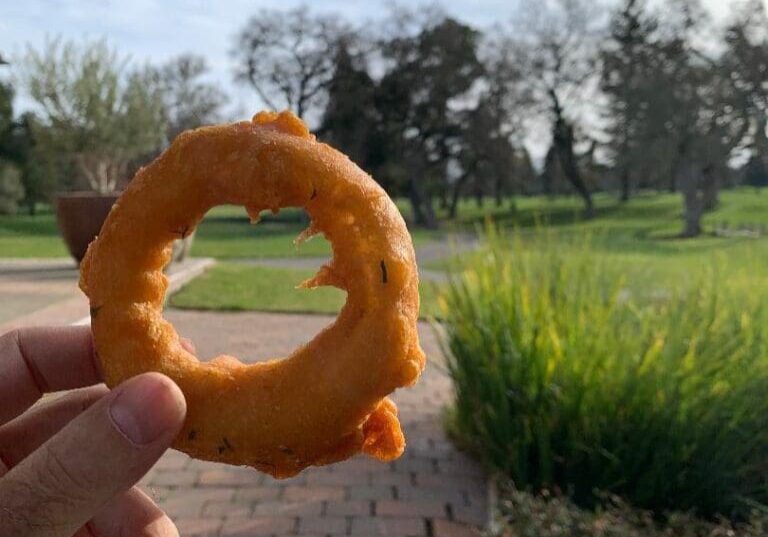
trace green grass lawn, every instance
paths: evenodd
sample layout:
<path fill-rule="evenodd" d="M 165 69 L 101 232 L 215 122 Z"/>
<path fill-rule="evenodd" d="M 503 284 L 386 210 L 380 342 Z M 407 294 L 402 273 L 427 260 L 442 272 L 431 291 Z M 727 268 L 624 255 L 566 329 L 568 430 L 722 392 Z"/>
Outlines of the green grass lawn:
<path fill-rule="evenodd" d="M 513 205 L 507 202 L 499 208 L 489 201 L 481 208 L 472 201 L 462 202 L 457 223 L 443 222 L 442 232 L 412 231 L 416 245 L 441 237 L 453 230 L 479 230 L 490 216 L 500 227 L 516 228 L 518 237 L 531 248 L 537 248 L 534 228 L 551 227 L 555 232 L 552 238 L 563 249 L 580 250 L 585 240 L 590 240 L 597 262 L 608 263 L 638 286 L 652 292 L 665 287 L 665 282 L 686 280 L 714 266 L 755 289 L 768 289 L 768 238 L 715 237 L 711 232 L 716 226 L 768 226 L 768 189 L 741 188 L 722 192 L 720 208 L 704 217 L 705 236 L 695 239 L 679 239 L 675 237 L 681 228 L 682 206 L 679 194 L 641 195 L 622 205 L 610 194 L 595 195 L 597 217 L 589 222 L 582 219 L 580 199 L 573 197 L 548 198 L 542 197 L 518 198 Z M 172 303 L 180 307 L 223 309 L 256 309 L 335 312 L 343 300 L 337 290 L 298 291 L 292 288 L 310 273 L 222 264 L 173 298 Z M 325 256 L 330 253 L 329 244 L 321 237 L 316 237 L 296 249 L 292 241 L 306 225 L 306 217 L 300 209 L 285 209 L 276 215 L 265 213 L 260 224 L 252 225 L 241 207 L 221 206 L 211 210 L 199 226 L 192 252 L 195 256 L 208 256 L 223 259 L 310 256 Z M 54 215 L 50 209 L 44 209 L 36 216 L 0 216 L 0 257 L 49 257 L 66 256 L 67 252 L 58 234 Z M 423 288 L 426 313 L 433 313 L 434 294 L 432 287 Z M 455 259 L 429 262 L 428 268 L 446 269 Z M 410 210 L 406 201 L 397 201 L 407 220 Z"/>
<path fill-rule="evenodd" d="M 197 278 L 170 298 L 170 305 L 177 308 L 191 309 L 241 311 L 248 310 L 292 312 L 337 313 L 345 301 L 345 293 L 337 288 L 325 287 L 313 289 L 295 289 L 297 285 L 315 274 L 312 270 L 287 269 L 257 266 L 224 262 L 213 267 L 203 275 Z M 427 316 L 437 313 L 436 289 L 433 284 L 423 283 L 420 290 L 422 298 L 422 315 Z"/>
<path fill-rule="evenodd" d="M 712 230 L 727 223 L 728 228 L 768 226 L 768 191 L 744 188 L 722 192 L 718 209 L 706 215 L 704 221 L 705 235 L 695 239 L 681 239 L 677 237 L 682 225 L 682 207 L 679 194 L 641 195 L 622 205 L 606 194 L 595 196 L 598 217 L 587 222 L 582 218 L 580 201 L 574 197 L 549 200 L 539 197 L 518 199 L 514 213 L 508 206 L 504 211 L 486 207 L 495 213 L 493 220 L 501 227 L 516 228 L 518 237 L 530 248 L 536 248 L 542 236 L 536 233 L 537 226 L 553 229 L 552 239 L 565 249 L 580 250 L 586 240 L 590 240 L 593 254 L 599 254 L 601 262 L 610 263 L 618 270 L 653 286 L 668 279 L 685 279 L 715 265 L 724 270 L 756 282 L 768 281 L 768 238 L 726 237 L 713 236 Z M 471 204 L 463 210 L 463 225 L 481 229 L 485 216 Z M 437 260 L 427 264 L 430 269 L 445 269 L 468 254 L 452 259 Z"/>
<path fill-rule="evenodd" d="M 236 206 L 222 206 L 211 209 L 198 228 L 192 250 L 192 255 L 226 259 L 249 258 L 302 257 L 325 256 L 330 254 L 330 244 L 321 236 L 316 236 L 296 247 L 293 241 L 309 223 L 303 210 L 292 208 L 283 209 L 276 215 L 266 211 L 262 215 L 262 220 L 256 225 L 251 225 L 244 208 Z M 436 236 L 434 232 L 421 229 L 411 230 L 415 244 L 424 243 Z"/>
<path fill-rule="evenodd" d="M 693 240 L 674 239 L 681 226 L 682 205 L 679 194 L 639 195 L 626 204 L 621 204 L 610 194 L 597 194 L 595 200 L 597 217 L 589 222 L 581 219 L 581 201 L 575 197 L 546 198 L 541 196 L 517 198 L 513 205 L 508 201 L 499 208 L 489 201 L 479 208 L 474 201 L 462 201 L 457 222 L 443 221 L 441 232 L 411 229 L 415 244 L 422 244 L 456 230 L 471 231 L 481 227 L 488 217 L 502 226 L 513 226 L 524 229 L 546 224 L 578 238 L 586 231 L 598 232 L 606 236 L 605 248 L 613 253 L 644 254 L 659 256 L 690 254 L 733 248 L 744 242 L 753 245 L 760 241 L 719 238 L 709 235 Z M 328 243 L 321 237 L 316 237 L 296 248 L 292 241 L 306 225 L 306 218 L 301 210 L 288 208 L 275 215 L 266 212 L 258 225 L 251 225 L 243 207 L 221 206 L 211 209 L 198 228 L 192 254 L 198 256 L 208 256 L 222 259 L 312 256 L 325 256 L 330 250 Z M 36 215 L 0 216 L 0 257 L 55 257 L 68 255 L 58 232 L 54 214 L 50 208 L 44 208 Z M 704 217 L 704 227 L 707 232 L 726 222 L 731 227 L 748 224 L 768 226 L 768 189 L 741 188 L 722 192 L 720 208 Z M 410 219 L 410 208 L 406 200 L 396 200 L 406 219 Z"/>
<path fill-rule="evenodd" d="M 306 257 L 323 256 L 330 254 L 330 244 L 321 236 L 314 237 L 297 248 L 292 241 L 307 225 L 306 215 L 300 209 L 288 208 L 275 215 L 265 211 L 262 221 L 255 225 L 251 224 L 244 208 L 235 206 L 222 206 L 211 209 L 198 228 L 191 255 L 224 259 L 243 258 Z M 26 215 L 0 216 L 0 257 L 59 257 L 68 255 L 65 244 L 59 236 L 55 215 L 50 208 L 45 207 L 34 217 Z M 416 244 L 425 242 L 436 236 L 434 232 L 418 229 L 411 233 Z"/>
<path fill-rule="evenodd" d="M 23 214 L 12 216 L 0 215 L 0 257 L 60 257 L 68 255 L 66 247 L 58 232 L 55 215 L 50 208 L 44 208 L 34 216 Z"/>

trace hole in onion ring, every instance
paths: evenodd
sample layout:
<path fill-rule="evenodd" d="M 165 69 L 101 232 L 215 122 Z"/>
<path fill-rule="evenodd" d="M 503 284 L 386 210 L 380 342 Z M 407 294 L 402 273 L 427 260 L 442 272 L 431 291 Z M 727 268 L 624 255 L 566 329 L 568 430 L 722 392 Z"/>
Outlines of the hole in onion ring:
<path fill-rule="evenodd" d="M 188 284 L 172 298 L 163 316 L 175 325 L 179 335 L 198 334 L 193 342 L 197 359 L 206 362 L 223 355 L 237 356 L 243 363 L 286 357 L 288 352 L 311 340 L 318 332 L 331 323 L 345 301 L 346 292 L 327 286 L 311 289 L 296 289 L 303 281 L 312 277 L 330 258 L 330 245 L 325 238 L 309 229 L 310 220 L 301 208 L 284 209 L 275 215 L 270 210 L 261 211 L 258 223 L 252 224 L 244 206 L 219 206 L 210 210 L 195 232 L 193 255 L 218 257 L 217 264 Z M 312 319 L 313 329 L 305 332 L 285 329 L 294 323 L 296 314 L 318 311 L 324 314 Z M 217 309 L 218 315 L 201 315 L 186 310 Z"/>

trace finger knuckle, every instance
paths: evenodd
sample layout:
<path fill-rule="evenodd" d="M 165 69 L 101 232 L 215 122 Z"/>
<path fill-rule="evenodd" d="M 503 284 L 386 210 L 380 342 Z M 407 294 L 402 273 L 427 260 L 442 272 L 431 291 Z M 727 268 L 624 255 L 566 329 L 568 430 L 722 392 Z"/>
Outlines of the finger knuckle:
<path fill-rule="evenodd" d="M 73 468 L 69 458 L 64 455 L 55 443 L 44 444 L 42 456 L 43 463 L 40 468 L 38 477 L 41 489 L 45 490 L 48 496 L 54 498 L 64 498 L 74 503 L 78 503 L 87 499 L 93 488 L 93 480 L 87 471 Z"/>

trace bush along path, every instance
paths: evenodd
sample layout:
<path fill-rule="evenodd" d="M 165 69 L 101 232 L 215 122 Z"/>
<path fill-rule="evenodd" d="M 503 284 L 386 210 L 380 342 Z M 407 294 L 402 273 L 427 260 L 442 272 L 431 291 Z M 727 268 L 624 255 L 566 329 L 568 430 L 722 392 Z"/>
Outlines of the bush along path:
<path fill-rule="evenodd" d="M 478 536 L 487 519 L 486 479 L 476 462 L 459 452 L 448 440 L 442 427 L 442 409 L 451 395 L 450 382 L 441 369 L 431 362 L 415 387 L 399 391 L 395 394 L 408 444 L 404 456 L 388 465 L 362 457 L 327 467 L 311 468 L 291 479 L 278 481 L 250 469 L 193 460 L 178 452 L 169 451 L 143 481 L 145 488 L 173 518 L 183 536 L 342 536 L 441 537 Z M 194 341 L 201 360 L 222 352 L 234 354 L 244 360 L 285 355 L 298 345 L 306 341 L 333 320 L 331 316 L 251 313 L 230 314 L 171 311 L 166 314 L 182 335 Z M 430 329 L 423 324 L 420 331 L 423 347 L 432 361 L 439 359 L 439 351 Z"/>
<path fill-rule="evenodd" d="M 532 251 L 519 242 L 491 236 L 484 248 L 446 288 L 443 323 L 450 351 L 448 365 L 457 395 L 450 422 L 454 432 L 489 466 L 524 490 L 557 489 L 570 492 L 575 503 L 593 507 L 597 490 L 617 495 L 633 505 L 659 514 L 677 510 L 712 518 L 722 515 L 741 521 L 768 502 L 765 467 L 768 424 L 768 310 L 764 304 L 764 291 L 748 265 L 726 275 L 716 266 L 690 274 L 685 282 L 672 277 L 647 281 L 640 266 L 637 271 L 617 271 L 613 261 L 584 247 L 581 252 L 567 251 L 558 243 L 539 236 L 540 250 Z"/>

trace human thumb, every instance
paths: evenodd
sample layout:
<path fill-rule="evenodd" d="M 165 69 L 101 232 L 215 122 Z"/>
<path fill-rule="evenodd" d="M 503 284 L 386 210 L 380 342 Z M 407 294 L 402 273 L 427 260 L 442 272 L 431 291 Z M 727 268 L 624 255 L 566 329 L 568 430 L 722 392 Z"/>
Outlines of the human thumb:
<path fill-rule="evenodd" d="M 182 392 L 169 378 L 157 373 L 147 373 L 128 380 L 80 415 L 0 479 L 0 535 L 22 535 L 26 537 L 59 537 L 73 534 L 116 495 L 129 489 L 146 473 L 169 446 L 181 428 L 186 412 L 186 405 Z"/>

